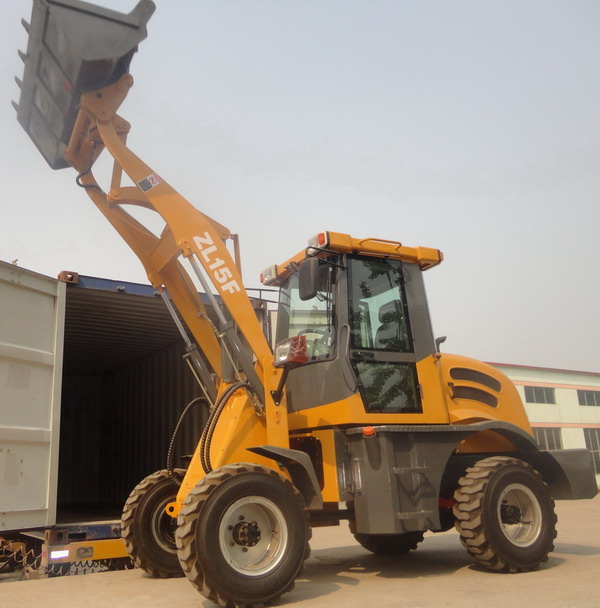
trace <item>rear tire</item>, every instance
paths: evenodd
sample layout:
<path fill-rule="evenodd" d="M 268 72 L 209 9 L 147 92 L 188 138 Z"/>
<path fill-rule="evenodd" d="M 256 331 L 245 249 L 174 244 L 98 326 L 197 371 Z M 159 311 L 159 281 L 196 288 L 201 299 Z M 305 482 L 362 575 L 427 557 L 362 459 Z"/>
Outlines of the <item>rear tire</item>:
<path fill-rule="evenodd" d="M 413 531 L 405 533 L 397 534 L 375 535 L 358 533 L 354 534 L 355 539 L 366 549 L 377 555 L 385 556 L 402 555 L 416 549 L 418 545 L 424 538 L 423 532 Z"/>
<path fill-rule="evenodd" d="M 125 504 L 122 516 L 122 533 L 128 553 L 136 566 L 156 578 L 167 578 L 184 576 L 177 555 L 175 536 L 177 521 L 165 512 L 166 505 L 175 500 L 179 488 L 166 470 L 161 470 L 147 477 L 138 484 L 131 493 Z M 182 469 L 174 469 L 173 474 L 181 479 L 186 472 Z"/>
<path fill-rule="evenodd" d="M 254 464 L 243 463 L 224 466 L 206 475 L 189 493 L 180 512 L 176 536 L 179 560 L 186 575 L 201 594 L 225 608 L 258 606 L 274 600 L 292 588 L 306 556 L 310 532 L 307 513 L 302 496 L 291 483 L 273 470 Z"/>
<path fill-rule="evenodd" d="M 456 501 L 454 508 L 457 529 L 463 544 L 472 557 L 488 569 L 505 572 L 517 572 L 535 570 L 548 559 L 548 555 L 553 549 L 557 518 L 554 512 L 554 503 L 540 474 L 529 464 L 514 458 L 497 456 L 484 459 L 467 469 L 467 474 L 459 480 L 459 487 L 454 496 Z"/>

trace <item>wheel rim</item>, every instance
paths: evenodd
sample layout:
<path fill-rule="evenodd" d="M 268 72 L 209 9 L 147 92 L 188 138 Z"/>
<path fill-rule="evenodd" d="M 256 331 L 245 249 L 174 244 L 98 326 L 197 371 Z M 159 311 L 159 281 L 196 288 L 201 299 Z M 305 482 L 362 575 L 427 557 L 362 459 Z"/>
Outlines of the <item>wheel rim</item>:
<path fill-rule="evenodd" d="M 173 497 L 166 497 L 155 506 L 151 515 L 151 533 L 156 544 L 164 550 L 171 553 L 176 552 L 175 532 L 177 525 L 177 520 L 166 513 L 165 510 L 168 504 L 172 502 Z"/>
<path fill-rule="evenodd" d="M 519 484 L 511 484 L 504 489 L 499 499 L 497 512 L 502 532 L 511 543 L 519 547 L 527 547 L 532 545 L 539 537 L 542 527 L 542 513 L 540 505 L 534 493 L 526 486 Z"/>
<path fill-rule="evenodd" d="M 250 496 L 238 500 L 228 507 L 221 520 L 219 528 L 219 541 L 222 554 L 230 565 L 236 572 L 249 576 L 261 576 L 275 569 L 284 557 L 288 541 L 288 528 L 283 514 L 276 504 L 264 497 Z"/>

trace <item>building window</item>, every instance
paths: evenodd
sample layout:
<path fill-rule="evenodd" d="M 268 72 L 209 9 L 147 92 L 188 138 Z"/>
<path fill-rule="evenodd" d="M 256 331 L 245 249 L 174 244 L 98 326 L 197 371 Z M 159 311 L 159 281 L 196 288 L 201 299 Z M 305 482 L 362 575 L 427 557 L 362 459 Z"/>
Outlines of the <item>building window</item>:
<path fill-rule="evenodd" d="M 584 432 L 586 447 L 591 451 L 593 456 L 596 473 L 600 475 L 600 429 L 596 428 L 584 428 Z"/>
<path fill-rule="evenodd" d="M 533 386 L 525 386 L 525 398 L 527 403 L 532 403 L 555 404 L 555 392 L 554 388 Z"/>
<path fill-rule="evenodd" d="M 600 406 L 600 391 L 596 390 L 577 390 L 578 395 L 579 405 L 586 406 Z"/>
<path fill-rule="evenodd" d="M 542 450 L 553 450 L 562 449 L 562 440 L 560 428 L 534 428 L 533 430 L 535 439 Z"/>

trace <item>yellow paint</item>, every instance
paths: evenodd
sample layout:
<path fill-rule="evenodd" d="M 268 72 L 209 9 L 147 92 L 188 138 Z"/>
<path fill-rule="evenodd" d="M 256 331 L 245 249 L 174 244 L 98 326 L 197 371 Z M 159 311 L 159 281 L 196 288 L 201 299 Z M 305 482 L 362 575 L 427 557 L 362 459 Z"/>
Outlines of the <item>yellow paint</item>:
<path fill-rule="evenodd" d="M 461 442 L 457 450 L 459 453 L 487 453 L 508 452 L 513 451 L 517 448 L 510 440 L 496 432 L 492 431 L 482 431 L 471 436 Z"/>
<path fill-rule="evenodd" d="M 114 539 L 93 540 L 72 542 L 66 545 L 53 545 L 47 548 L 47 556 L 49 564 L 60 563 L 65 563 L 89 560 L 100 560 L 129 557 L 126 550 L 124 540 L 119 538 Z M 68 556 L 57 559 L 50 559 L 50 552 L 61 551 L 68 551 Z"/>
<path fill-rule="evenodd" d="M 285 415 L 285 403 L 279 406 L 275 405 L 269 393 L 269 386 L 277 386 L 277 377 L 273 375 L 273 379 L 267 383 L 265 412 L 262 416 L 258 416 L 250 399 L 244 389 L 237 390 L 225 406 L 219 418 L 211 441 L 210 458 L 213 470 L 225 465 L 240 462 L 252 462 L 268 467 L 289 478 L 287 472 L 281 470 L 273 460 L 251 452 L 247 448 L 268 445 L 289 448 L 289 434 L 287 428 L 287 415 Z M 178 493 L 176 501 L 180 506 L 189 492 L 206 474 L 201 463 L 199 441 Z M 178 509 L 169 513 L 175 516 Z"/>
<path fill-rule="evenodd" d="M 444 354 L 436 356 L 440 370 L 440 377 L 449 413 L 450 424 L 466 424 L 489 420 L 505 421 L 518 427 L 533 436 L 533 433 L 518 391 L 510 379 L 497 369 L 485 363 L 469 358 L 456 355 Z M 476 388 L 485 391 L 497 398 L 498 404 L 496 408 L 470 399 L 453 398 L 453 391 L 450 384 Z M 453 379 L 450 372 L 454 368 L 465 368 L 478 371 L 497 380 L 501 386 L 499 392 L 477 382 Z M 481 439 L 474 437 L 466 441 L 465 445 L 481 443 Z M 490 444 L 491 449 L 486 451 L 493 451 L 498 444 L 497 440 Z"/>

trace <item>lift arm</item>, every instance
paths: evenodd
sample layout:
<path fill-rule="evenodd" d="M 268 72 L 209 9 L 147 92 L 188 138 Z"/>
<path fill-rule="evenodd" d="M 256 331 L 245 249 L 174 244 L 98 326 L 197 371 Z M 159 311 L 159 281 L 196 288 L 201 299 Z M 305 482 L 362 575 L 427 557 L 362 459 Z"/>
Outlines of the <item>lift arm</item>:
<path fill-rule="evenodd" d="M 81 96 L 80 109 L 64 158 L 79 172 L 79 181 L 93 201 L 142 261 L 151 282 L 157 288 L 165 285 L 214 370 L 220 374 L 220 347 L 212 329 L 207 326 L 206 313 L 189 277 L 182 268 L 178 258 L 187 258 L 210 298 L 212 292 L 206 276 L 215 288 L 237 327 L 242 333 L 259 368 L 255 372 L 251 362 L 243 360 L 243 346 L 236 340 L 234 327 L 229 328 L 216 299 L 214 303 L 219 322 L 219 330 L 228 334 L 236 365 L 241 366 L 254 391 L 264 403 L 262 384 L 262 361 L 272 353 L 244 287 L 239 271 L 225 243 L 231 235 L 228 229 L 196 209 L 128 148 L 125 143 L 129 125 L 116 112 L 133 83 L 132 75 L 124 74 L 117 82 L 99 90 L 85 93 Z M 165 221 L 165 229 L 157 238 L 122 208 L 127 205 L 137 205 L 156 212 Z M 92 173 L 93 164 L 104 147 L 114 159 L 112 181 L 108 195 L 101 190 Z M 123 187 L 120 182 L 124 171 L 137 187 Z"/>

